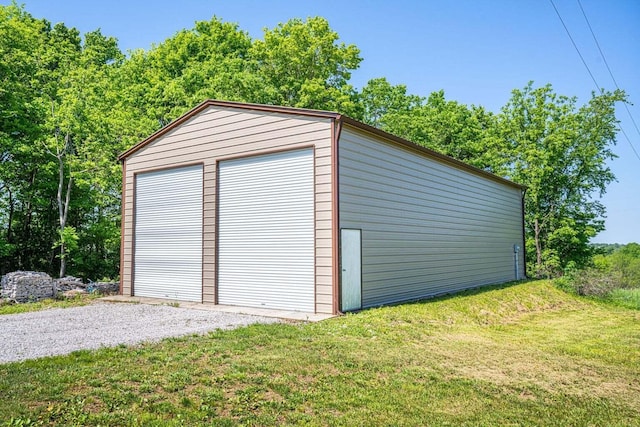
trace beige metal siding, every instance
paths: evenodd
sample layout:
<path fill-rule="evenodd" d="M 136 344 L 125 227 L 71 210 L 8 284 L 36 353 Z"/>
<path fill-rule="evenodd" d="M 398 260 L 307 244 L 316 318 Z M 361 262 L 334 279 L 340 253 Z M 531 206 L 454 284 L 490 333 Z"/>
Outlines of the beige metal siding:
<path fill-rule="evenodd" d="M 132 211 L 134 195 L 133 173 L 204 162 L 203 205 L 203 302 L 214 303 L 216 298 L 215 279 L 215 261 L 216 169 L 217 161 L 233 158 L 299 148 L 315 147 L 315 165 L 314 175 L 317 198 L 315 202 L 316 229 L 315 234 L 315 273 L 316 313 L 332 313 L 331 238 L 331 119 L 221 107 L 210 106 L 127 157 L 124 196 L 124 223 L 122 287 L 125 295 L 131 295 L 133 245 Z"/>
<path fill-rule="evenodd" d="M 478 175 L 382 141 L 370 135 L 345 127 L 342 131 L 339 143 L 339 186 L 340 228 L 362 229 L 362 257 L 363 307 L 419 298 L 486 284 L 515 280 L 515 265 L 513 245 L 523 246 L 522 233 L 521 189 Z M 520 253 L 519 277 L 523 277 L 522 251 Z"/>

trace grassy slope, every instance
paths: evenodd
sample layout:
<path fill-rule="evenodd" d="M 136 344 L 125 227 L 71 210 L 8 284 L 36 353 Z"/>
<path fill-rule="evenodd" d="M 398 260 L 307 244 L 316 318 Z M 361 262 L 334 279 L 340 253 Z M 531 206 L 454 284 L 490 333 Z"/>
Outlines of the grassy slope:
<path fill-rule="evenodd" d="M 640 312 L 591 302 L 565 294 L 543 280 L 515 286 L 498 287 L 434 301 L 376 309 L 315 324 L 261 325 L 199 337 L 172 339 L 133 348 L 120 347 L 0 366 L 0 420 L 34 421 L 46 424 L 169 425 L 233 425 L 239 423 L 250 425 L 592 425 L 623 426 L 640 425 Z"/>

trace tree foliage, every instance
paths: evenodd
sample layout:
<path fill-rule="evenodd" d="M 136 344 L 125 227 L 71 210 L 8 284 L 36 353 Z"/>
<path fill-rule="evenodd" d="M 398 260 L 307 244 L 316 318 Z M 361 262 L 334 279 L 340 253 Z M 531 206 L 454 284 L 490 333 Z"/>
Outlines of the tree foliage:
<path fill-rule="evenodd" d="M 391 85 L 386 78 L 376 78 L 369 81 L 360 94 L 360 102 L 362 105 L 362 120 L 369 125 L 393 132 L 394 124 L 400 118 L 409 116 L 414 109 L 422 105 L 424 98 L 416 95 L 407 94 L 407 87 L 404 85 Z"/>
<path fill-rule="evenodd" d="M 474 106 L 469 107 L 456 101 L 446 100 L 444 91 L 433 92 L 426 98 L 408 94 L 404 85 L 391 86 L 385 78 L 371 80 L 362 90 L 361 99 L 364 111 L 363 120 L 367 123 L 416 143 L 484 169 L 492 170 L 495 162 L 487 150 L 487 146 L 495 146 L 488 131 L 494 124 L 494 115 L 483 108 Z"/>
<path fill-rule="evenodd" d="M 175 35 L 146 52 L 141 50 L 135 51 L 120 69 L 120 77 L 127 107 L 136 111 L 144 129 L 153 130 L 165 125 L 205 99 L 212 98 L 240 101 L 246 101 L 253 89 L 252 79 L 248 72 L 248 58 L 251 40 L 246 33 L 238 29 L 237 25 L 223 22 L 215 18 L 209 21 L 196 22 L 194 29 L 180 31 Z"/>
<path fill-rule="evenodd" d="M 338 43 L 339 37 L 324 18 L 316 17 L 305 20 L 293 19 L 271 30 L 265 29 L 264 40 L 255 40 L 250 51 L 252 64 L 261 89 L 257 93 L 257 102 L 305 108 L 333 110 L 352 115 L 357 115 L 356 92 L 348 82 L 351 76 L 351 72 L 357 68 L 362 59 L 356 46 Z"/>
<path fill-rule="evenodd" d="M 99 31 L 88 33 L 83 39 L 77 31 L 60 24 L 53 26 L 44 20 L 36 20 L 15 4 L 2 8 L 0 27 L 4 33 L 1 39 L 3 58 L 10 60 L 3 78 L 2 93 L 12 87 L 12 96 L 21 95 L 20 103 L 5 104 L 21 106 L 2 113 L 2 117 L 11 117 L 11 123 L 2 122 L 2 163 L 0 171 L 2 187 L 2 271 L 13 269 L 37 269 L 52 272 L 58 265 L 60 274 L 65 274 L 65 266 L 71 255 L 94 259 L 91 264 L 83 264 L 82 270 L 97 274 L 114 275 L 118 261 L 118 244 L 107 246 L 105 241 L 113 242 L 112 238 L 95 241 L 95 223 L 108 222 L 110 235 L 118 233 L 117 220 L 120 181 L 118 165 L 114 162 L 115 154 L 124 148 L 108 123 L 114 94 L 108 94 L 112 72 L 123 58 L 114 39 L 102 36 Z M 23 63 L 14 62 L 16 57 L 24 57 Z M 69 254 L 68 248 L 75 249 L 76 254 Z M 87 221 L 92 216 L 95 221 Z"/>
<path fill-rule="evenodd" d="M 622 91 L 604 92 L 599 95 L 593 94 L 588 103 L 578 107 L 576 99 L 556 94 L 550 84 L 536 89 L 530 82 L 523 90 L 513 90 L 511 99 L 498 115 L 497 136 L 503 143 L 503 152 L 508 153 L 506 168 L 511 179 L 527 185 L 525 226 L 527 230 L 527 251 L 532 257 L 530 264 L 534 275 L 557 275 L 570 266 L 585 266 L 593 253 L 588 243 L 591 238 L 604 229 L 605 208 L 595 197 L 602 195 L 606 190 L 606 186 L 615 178 L 606 161 L 615 157 L 613 148 L 618 123 L 615 117 L 615 103 L 626 100 Z"/>
<path fill-rule="evenodd" d="M 598 270 L 614 276 L 619 287 L 626 288 L 640 288 L 640 244 L 636 243 L 630 243 L 625 245 L 620 246 L 609 254 L 599 254 L 594 257 L 594 267 Z"/>
<path fill-rule="evenodd" d="M 587 104 L 578 106 L 576 99 L 555 94 L 550 85 L 534 88 L 532 84 L 513 92 L 510 100 L 498 114 L 447 99 L 442 90 L 425 97 L 409 94 L 405 85 L 392 85 L 384 78 L 373 79 L 359 92 L 350 84 L 351 74 L 362 62 L 357 46 L 343 43 L 324 18 L 292 19 L 264 32 L 263 39 L 253 39 L 236 25 L 216 18 L 199 22 L 149 49 L 121 54 L 115 39 L 94 31 L 82 35 L 75 29 L 33 17 L 15 3 L 0 8 L 0 272 L 18 269 L 34 269 L 95 279 L 118 274 L 121 170 L 116 155 L 208 98 L 338 111 L 435 150 L 527 185 L 526 202 L 527 247 L 532 274 L 556 274 L 571 266 L 584 264 L 593 250 L 587 241 L 603 228 L 604 208 L 596 198 L 614 178 L 606 163 L 612 157 L 616 131 L 615 103 L 626 99 L 623 92 L 594 94 Z"/>

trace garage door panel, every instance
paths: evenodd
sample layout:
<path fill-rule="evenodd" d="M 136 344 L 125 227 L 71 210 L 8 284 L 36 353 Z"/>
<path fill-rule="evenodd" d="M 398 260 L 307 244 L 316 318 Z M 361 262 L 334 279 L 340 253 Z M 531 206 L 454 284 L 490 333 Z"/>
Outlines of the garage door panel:
<path fill-rule="evenodd" d="M 163 249 L 162 245 L 158 246 L 159 242 L 167 242 L 167 244 L 187 245 L 192 248 L 191 253 L 198 253 L 198 248 L 193 246 L 198 244 L 202 240 L 200 229 L 196 227 L 190 228 L 185 228 L 175 232 L 175 229 L 167 230 L 153 230 L 142 232 L 138 235 L 138 239 L 144 240 L 139 245 L 144 245 L 150 249 Z M 178 223 L 175 228 L 181 228 Z"/>
<path fill-rule="evenodd" d="M 161 204 L 155 205 L 149 205 L 137 204 L 138 209 L 142 208 L 149 211 L 145 216 L 152 219 L 159 218 L 169 222 L 180 222 L 181 219 L 193 217 L 192 216 L 198 212 L 188 209 L 170 206 L 165 206 Z M 182 205 L 183 206 L 191 202 L 191 200 L 180 200 L 174 199 L 170 201 L 178 206 Z"/>
<path fill-rule="evenodd" d="M 177 299 L 202 302 L 202 182 L 203 177 L 202 166 L 189 167 L 139 174 L 136 179 L 135 251 L 134 292 L 136 296 Z"/>
<path fill-rule="evenodd" d="M 309 149 L 221 162 L 219 166 L 219 203 L 218 300 L 220 304 L 242 305 L 313 312 L 315 308 L 314 245 L 314 190 L 313 151 Z"/>

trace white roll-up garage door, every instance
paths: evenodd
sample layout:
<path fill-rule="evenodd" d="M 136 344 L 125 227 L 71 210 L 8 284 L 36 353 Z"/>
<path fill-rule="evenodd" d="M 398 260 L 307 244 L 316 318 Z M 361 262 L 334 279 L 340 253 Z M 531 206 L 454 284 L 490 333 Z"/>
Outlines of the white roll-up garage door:
<path fill-rule="evenodd" d="M 315 312 L 314 280 L 314 168 L 313 153 L 312 149 L 306 149 L 220 162 L 219 166 L 218 249 L 218 300 L 220 304 L 238 305 Z"/>
<path fill-rule="evenodd" d="M 135 203 L 135 234 L 134 295 L 141 296 L 202 302 L 202 263 L 203 171 L 202 166 L 193 166 L 139 174 L 136 178 Z"/>

